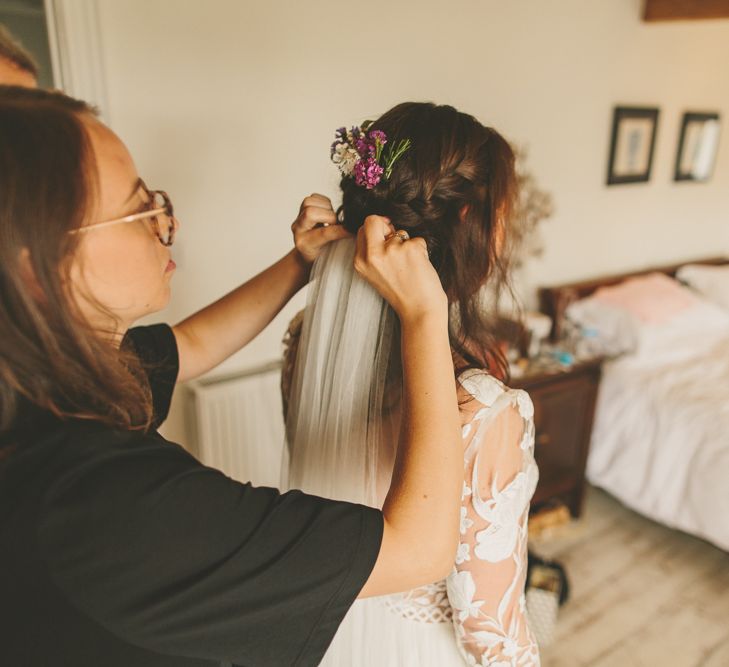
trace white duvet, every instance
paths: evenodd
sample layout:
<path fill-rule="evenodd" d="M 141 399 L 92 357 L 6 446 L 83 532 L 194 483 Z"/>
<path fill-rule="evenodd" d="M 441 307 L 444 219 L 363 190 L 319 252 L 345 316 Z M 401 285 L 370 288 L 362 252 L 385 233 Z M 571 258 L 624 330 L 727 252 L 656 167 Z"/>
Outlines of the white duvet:
<path fill-rule="evenodd" d="M 606 363 L 598 395 L 595 420 L 587 466 L 587 477 L 590 482 L 605 489 L 633 509 L 657 521 L 707 539 L 725 550 L 729 550 L 729 314 L 707 303 L 680 315 L 671 325 L 643 327 L 637 352 Z"/>

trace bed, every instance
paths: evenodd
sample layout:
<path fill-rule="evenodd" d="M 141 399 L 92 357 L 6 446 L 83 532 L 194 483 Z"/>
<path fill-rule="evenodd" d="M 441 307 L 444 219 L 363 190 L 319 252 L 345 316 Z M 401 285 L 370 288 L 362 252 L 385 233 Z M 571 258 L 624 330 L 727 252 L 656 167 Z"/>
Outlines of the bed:
<path fill-rule="evenodd" d="M 634 348 L 606 361 L 598 394 L 585 476 L 593 485 L 601 487 L 632 509 L 663 524 L 699 536 L 729 552 L 729 310 L 693 292 L 698 300 L 659 321 L 641 322 Z M 685 264 L 729 267 L 729 257 L 703 259 L 540 289 L 539 294 L 541 309 L 553 319 L 552 340 L 558 340 L 571 321 L 571 312 L 594 300 L 593 296 L 611 291 L 603 289 L 635 283 L 648 277 L 676 285 L 679 290 L 689 289 L 665 278 L 675 278 Z M 663 303 L 657 297 L 653 305 Z"/>

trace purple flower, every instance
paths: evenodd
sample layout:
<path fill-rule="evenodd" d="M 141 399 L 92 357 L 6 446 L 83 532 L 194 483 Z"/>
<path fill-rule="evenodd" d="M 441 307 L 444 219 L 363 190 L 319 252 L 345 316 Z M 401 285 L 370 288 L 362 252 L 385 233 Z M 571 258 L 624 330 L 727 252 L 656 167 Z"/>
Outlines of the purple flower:
<path fill-rule="evenodd" d="M 369 145 L 367 140 L 365 136 L 360 136 L 355 139 L 355 147 L 358 153 L 364 158 L 369 154 Z"/>
<path fill-rule="evenodd" d="M 341 127 L 335 131 L 335 140 L 331 145 L 331 149 L 330 153 L 332 158 L 337 152 L 338 146 L 345 145 L 347 142 L 347 131 L 345 127 Z"/>
<path fill-rule="evenodd" d="M 383 176 L 389 178 L 393 163 L 409 146 L 409 141 L 398 144 L 393 155 L 383 152 L 383 148 L 388 141 L 386 134 L 383 130 L 368 130 L 372 123 L 369 121 L 361 126 L 354 126 L 349 129 L 342 127 L 335 131 L 335 139 L 331 146 L 331 159 L 339 168 L 343 176 L 353 176 L 357 185 L 372 189 L 382 180 Z M 384 157 L 384 165 L 379 164 Z"/>
<path fill-rule="evenodd" d="M 369 136 L 373 143 L 376 142 L 384 146 L 387 142 L 387 138 L 385 133 L 381 130 L 374 130 L 369 133 Z"/>
<path fill-rule="evenodd" d="M 355 139 L 355 147 L 359 154 L 364 158 L 368 156 L 376 159 L 379 157 L 378 146 L 380 150 L 387 141 L 385 133 L 380 130 L 374 130 L 369 132 L 359 134 Z"/>
<path fill-rule="evenodd" d="M 363 186 L 367 189 L 372 189 L 380 182 L 384 169 L 377 163 L 373 157 L 369 157 L 365 160 L 361 160 L 355 165 L 354 170 L 355 181 L 358 186 Z"/>

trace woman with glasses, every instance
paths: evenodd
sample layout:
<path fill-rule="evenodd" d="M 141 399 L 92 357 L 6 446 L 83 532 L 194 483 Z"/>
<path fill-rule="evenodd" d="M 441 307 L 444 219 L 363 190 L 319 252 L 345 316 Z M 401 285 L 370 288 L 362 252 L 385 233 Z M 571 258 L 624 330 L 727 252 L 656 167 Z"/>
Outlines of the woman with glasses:
<path fill-rule="evenodd" d="M 390 302 L 401 321 L 405 414 L 390 491 L 383 509 L 239 483 L 204 465 L 156 430 L 167 414 L 175 382 L 203 374 L 251 340 L 307 280 L 310 267 L 323 245 L 345 236 L 326 197 L 306 198 L 292 227 L 296 248 L 268 269 L 178 325 L 132 326 L 136 320 L 167 305 L 175 266 L 169 251 L 179 227 L 169 196 L 144 185 L 124 144 L 81 102 L 57 93 L 0 86 L 0 619 L 0 664 L 126 667 L 201 666 L 232 664 L 252 666 L 317 665 L 354 599 L 406 590 L 441 578 L 449 572 L 458 540 L 462 463 L 459 420 L 447 329 L 447 300 L 422 241 L 396 232 L 386 218 L 370 217 L 357 236 L 356 270 Z M 428 555 L 413 563 L 412 552 Z"/>

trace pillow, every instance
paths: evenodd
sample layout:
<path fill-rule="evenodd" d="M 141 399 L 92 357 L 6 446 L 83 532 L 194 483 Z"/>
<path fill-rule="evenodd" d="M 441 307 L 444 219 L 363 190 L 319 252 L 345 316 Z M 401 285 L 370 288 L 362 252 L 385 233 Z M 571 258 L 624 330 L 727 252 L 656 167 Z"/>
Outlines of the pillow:
<path fill-rule="evenodd" d="M 588 336 L 592 339 L 590 345 L 592 353 L 610 356 L 618 355 L 635 350 L 638 344 L 639 336 L 639 324 L 633 315 L 624 310 L 590 296 L 571 303 L 565 310 L 566 317 L 580 328 L 584 336 Z"/>
<path fill-rule="evenodd" d="M 655 272 L 627 279 L 609 287 L 600 287 L 593 294 L 570 305 L 565 312 L 568 319 L 578 325 L 586 335 L 592 338 L 590 346 L 594 351 L 611 356 L 630 352 L 651 354 L 656 347 L 671 346 L 672 341 L 689 337 L 706 330 L 711 333 L 725 329 L 725 313 L 720 309 L 695 295 L 692 291 L 664 273 Z M 710 318 L 703 311 L 708 309 Z"/>
<path fill-rule="evenodd" d="M 684 282 L 706 299 L 729 311 L 729 264 L 716 266 L 708 265 L 689 264 L 681 267 L 677 273 L 677 278 Z"/>
<path fill-rule="evenodd" d="M 697 305 L 700 301 L 691 291 L 672 278 L 660 272 L 655 272 L 630 278 L 616 285 L 600 288 L 591 296 L 604 304 L 626 311 L 643 323 L 648 324 L 666 324 L 683 312 Z"/>
<path fill-rule="evenodd" d="M 682 312 L 669 322 L 662 325 L 643 324 L 640 328 L 639 353 L 649 359 L 672 359 L 687 358 L 699 355 L 705 355 L 707 350 L 719 341 L 729 340 L 729 312 L 705 299 L 697 299 L 696 305 Z"/>
<path fill-rule="evenodd" d="M 698 296 L 677 281 L 662 273 L 653 273 L 628 279 L 614 286 L 599 288 L 590 296 L 572 303 L 565 311 L 567 318 L 598 340 L 601 352 L 610 356 L 628 352 L 654 359 L 666 354 L 692 353 L 703 348 L 705 343 L 729 335 L 729 312 Z"/>

